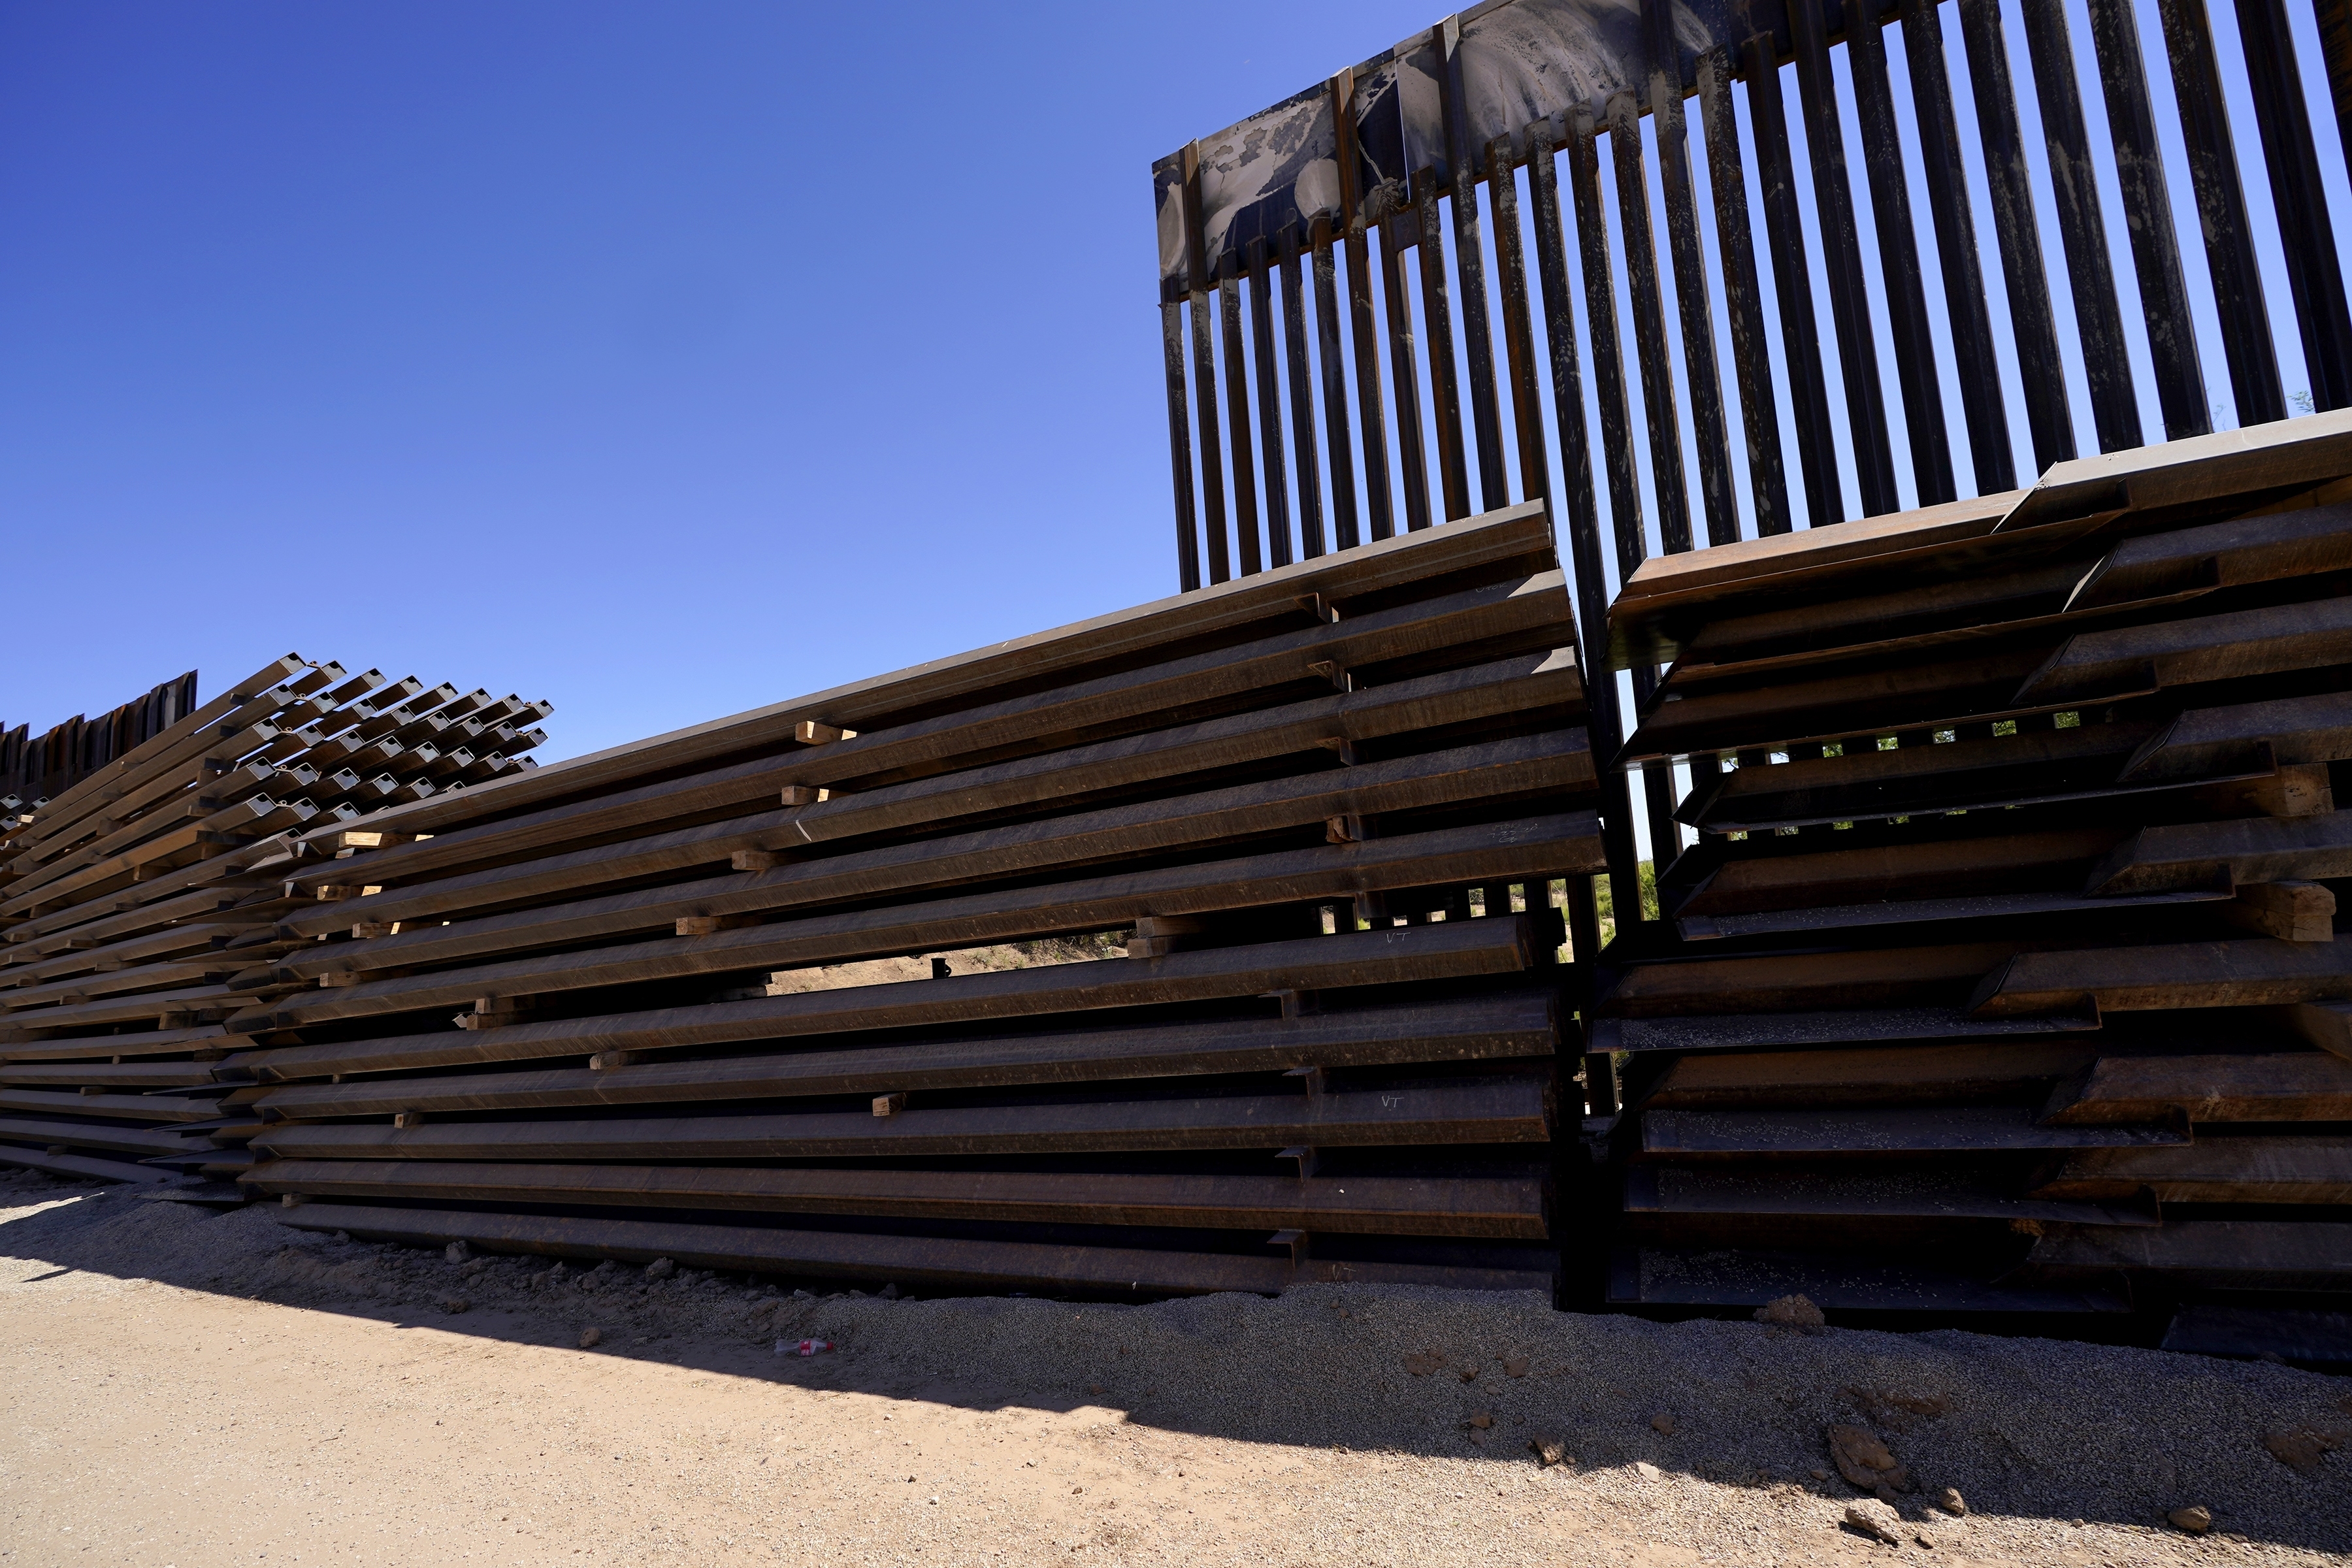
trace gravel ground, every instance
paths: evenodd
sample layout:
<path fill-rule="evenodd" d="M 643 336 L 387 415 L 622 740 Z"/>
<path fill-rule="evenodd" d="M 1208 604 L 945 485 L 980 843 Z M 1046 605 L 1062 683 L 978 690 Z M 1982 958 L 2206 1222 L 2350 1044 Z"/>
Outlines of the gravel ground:
<path fill-rule="evenodd" d="M 224 1214 L 12 1173 L 0 1192 L 0 1563 L 119 1562 L 186 1567 L 278 1558 L 357 1562 L 702 1561 L 1764 1563 L 1880 1558 L 2029 1563 L 2337 1561 L 2352 1549 L 2352 1383 L 2280 1366 L 2053 1342 L 1558 1314 L 1535 1297 L 1313 1286 L 1275 1300 L 1231 1295 L 1131 1307 L 1020 1300 L 803 1296 L 745 1279 L 446 1256 L 288 1231 L 264 1205 Z M 1833 1424 L 1869 1427 L 1916 1483 L 1882 1502 L 1842 1480 L 1824 1436 Z M 2211 1534 L 2187 1536 L 2165 1514 L 2193 1503 L 2211 1510 Z M 1850 1507 L 1874 1517 L 1901 1544 L 1879 1544 L 1843 1522 Z M 774 1352 L 805 1337 L 835 1343 L 815 1357 Z M 1945 1487 L 1966 1498 L 1966 1518 L 1931 1506 Z M 1529 1442 L 1549 1440 L 1567 1457 L 1546 1466 Z"/>

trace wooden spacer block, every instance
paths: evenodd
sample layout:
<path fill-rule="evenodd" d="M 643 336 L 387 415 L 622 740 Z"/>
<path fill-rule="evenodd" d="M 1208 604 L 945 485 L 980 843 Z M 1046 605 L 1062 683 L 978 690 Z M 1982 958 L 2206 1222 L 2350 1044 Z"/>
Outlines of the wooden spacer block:
<path fill-rule="evenodd" d="M 2253 813 L 2276 817 L 2294 817 L 2330 813 L 2335 809 L 2327 765 L 2324 763 L 2281 764 L 2270 776 L 2209 785 L 2192 792 L 2194 800 L 2215 811 L 2232 814 Z"/>
<path fill-rule="evenodd" d="M 1175 952 L 1187 951 L 1202 945 L 1202 940 L 1213 931 L 1214 922 L 1208 917 L 1187 915 L 1146 915 L 1139 918 L 1126 950 L 1129 958 L 1157 958 Z"/>
<path fill-rule="evenodd" d="M 824 744 L 856 737 L 857 731 L 811 721 L 802 721 L 795 726 L 794 738 L 803 744 Z"/>
<path fill-rule="evenodd" d="M 281 1207 L 291 1208 L 299 1206 L 308 1200 L 301 1194 L 289 1193 L 281 1194 Z"/>
<path fill-rule="evenodd" d="M 2235 900 L 2216 907 L 2224 919 L 2235 926 L 2285 941 L 2308 943 L 2330 942 L 2334 940 L 2336 900 L 2333 890 L 2319 882 L 2294 880 L 2239 886 Z"/>
<path fill-rule="evenodd" d="M 1346 692 L 1353 689 L 1351 675 L 1335 660 L 1311 660 L 1307 667 L 1309 673 L 1330 683 L 1339 691 Z"/>
<path fill-rule="evenodd" d="M 393 1115 L 393 1125 L 397 1129 L 411 1129 L 423 1125 L 425 1120 L 425 1113 L 417 1111 L 399 1111 Z"/>
<path fill-rule="evenodd" d="M 351 936 L 355 940 L 372 940 L 394 934 L 397 929 L 397 922 L 383 921 L 359 921 L 351 928 Z"/>
<path fill-rule="evenodd" d="M 1343 737 L 1327 737 L 1318 742 L 1318 746 L 1335 752 L 1343 765 L 1358 765 L 1361 760 L 1354 742 Z"/>
<path fill-rule="evenodd" d="M 92 1097 L 101 1095 L 107 1092 L 102 1087 L 83 1086 L 77 1091 L 81 1097 Z"/>
<path fill-rule="evenodd" d="M 457 1016 L 455 1021 L 460 1028 L 479 1029 L 501 1026 L 529 1021 L 533 1015 L 533 1006 L 530 998 L 478 997 L 473 1012 Z"/>
<path fill-rule="evenodd" d="M 875 1117 L 881 1118 L 896 1115 L 906 1108 L 908 1098 L 907 1092 L 899 1091 L 874 1097 L 872 1100 L 872 1112 Z"/>
<path fill-rule="evenodd" d="M 51 1144 L 47 1146 L 45 1152 L 50 1156 L 54 1157 L 66 1155 L 69 1151 L 69 1146 L 65 1144 Z"/>
<path fill-rule="evenodd" d="M 634 1065 L 640 1059 L 640 1054 L 633 1051 L 614 1049 L 594 1054 L 590 1058 L 589 1066 L 592 1070 L 607 1071 Z"/>
<path fill-rule="evenodd" d="M 675 922 L 675 934 L 681 937 L 709 935 L 725 931 L 739 929 L 760 923 L 758 915 L 740 914 L 722 916 L 678 916 Z"/>
<path fill-rule="evenodd" d="M 363 850 L 395 847 L 415 842 L 421 837 L 431 837 L 380 830 L 346 830 L 338 836 L 337 848 Z"/>
<path fill-rule="evenodd" d="M 785 858 L 777 852 L 757 849 L 740 849 L 733 852 L 730 858 L 730 868 L 737 871 L 765 871 L 783 863 Z"/>
<path fill-rule="evenodd" d="M 1263 994 L 1280 1003 L 1282 1017 L 1288 1019 L 1316 1015 L 1320 1013 L 1319 993 L 1310 990 L 1284 989 Z"/>
<path fill-rule="evenodd" d="M 322 884 L 313 889 L 314 899 L 319 901 L 340 901 L 362 897 L 363 889 L 361 884 Z"/>
<path fill-rule="evenodd" d="M 1148 939 L 1181 937 L 1202 934 L 1206 931 L 1208 922 L 1202 916 L 1163 916 L 1145 915 L 1138 919 L 1135 929 L 1137 936 Z"/>
<path fill-rule="evenodd" d="M 800 784 L 787 784 L 781 791 L 781 804 L 787 806 L 807 805 L 825 802 L 831 797 L 829 789 Z"/>

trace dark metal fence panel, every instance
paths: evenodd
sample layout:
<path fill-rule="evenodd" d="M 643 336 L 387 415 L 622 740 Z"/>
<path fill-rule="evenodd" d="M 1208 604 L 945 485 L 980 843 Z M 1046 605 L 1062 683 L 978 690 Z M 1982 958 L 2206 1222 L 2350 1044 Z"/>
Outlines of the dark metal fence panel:
<path fill-rule="evenodd" d="M 1600 651 L 1608 597 L 1645 557 L 2009 489 L 2091 445 L 2108 451 L 2196 433 L 2352 404 L 2352 328 L 2314 121 L 2352 108 L 2352 5 L 2346 0 L 2230 0 L 2238 37 L 2217 37 L 2196 0 L 1487 0 L 1155 165 L 1180 579 L 1185 589 L 1540 496 L 1549 500 L 1571 574 L 1602 752 L 1619 742 L 1618 710 L 1653 690 L 1655 670 L 1634 667 L 1621 695 Z M 2315 26 L 2329 90 L 2309 102 L 2294 42 Z M 2294 321 L 2274 324 L 2262 288 L 2266 262 L 2288 279 Z M 2174 214 L 2193 212 L 2202 268 L 2188 264 Z M 1650 849 L 1662 868 L 1678 847 L 1664 826 Z M 2269 210 L 2249 211 L 2247 181 L 2272 193 Z M 2231 124 L 2231 101 L 2251 102 L 2256 125 Z M 2227 393 L 2207 384 L 2212 359 L 2227 364 Z M 1672 781 L 1644 778 L 1644 793 L 1671 800 Z M 2299 360 L 2308 391 L 2281 380 Z"/>
<path fill-rule="evenodd" d="M 0 721 L 0 816 L 13 816 L 20 807 L 35 807 L 177 722 L 196 707 L 197 672 L 191 670 L 93 720 L 76 716 L 36 736 L 25 723 L 12 728 Z"/>

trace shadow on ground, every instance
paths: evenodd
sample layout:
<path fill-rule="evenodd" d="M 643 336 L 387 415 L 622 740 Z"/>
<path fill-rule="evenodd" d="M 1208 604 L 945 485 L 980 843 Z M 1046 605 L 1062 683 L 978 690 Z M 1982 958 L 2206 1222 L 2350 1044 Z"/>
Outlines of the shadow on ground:
<path fill-rule="evenodd" d="M 984 1409 L 1110 1407 L 1139 1426 L 1256 1443 L 1539 1464 L 1530 1443 L 1556 1443 L 1580 1472 L 1678 1472 L 1726 1486 L 1800 1489 L 1829 1499 L 1863 1499 L 1837 1472 L 1825 1435 L 1832 1425 L 1864 1426 L 1884 1440 L 1912 1482 L 1888 1500 L 1909 1520 L 1935 1520 L 1929 1500 L 1953 1487 L 1978 1514 L 2158 1529 L 2170 1509 L 2210 1508 L 2220 1534 L 2316 1552 L 2352 1552 L 2352 1379 L 2148 1350 L 1945 1331 L 1903 1334 L 1558 1313 L 1540 1297 L 1339 1286 L 1302 1287 L 1278 1299 L 1230 1295 L 1131 1306 L 1005 1298 L 889 1300 L 850 1293 L 802 1297 L 777 1284 L 684 1271 L 656 1281 L 635 1267 L 555 1269 L 543 1258 L 471 1259 L 286 1229 L 265 1205 L 222 1212 L 13 1172 L 0 1180 L 0 1310 L 39 1310 L 41 1288 L 77 1271 L 543 1346 L 626 1357 L 720 1374 Z M 789 1353 L 805 1338 L 835 1347 L 812 1356 Z"/>

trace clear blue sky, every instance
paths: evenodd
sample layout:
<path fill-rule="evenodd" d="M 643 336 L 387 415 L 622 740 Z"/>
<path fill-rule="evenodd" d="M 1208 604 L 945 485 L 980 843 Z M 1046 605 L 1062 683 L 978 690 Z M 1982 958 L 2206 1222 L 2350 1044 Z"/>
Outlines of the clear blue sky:
<path fill-rule="evenodd" d="M 105 709 L 193 665 L 209 693 L 285 651 L 555 700 L 551 757 L 604 746 L 1158 596 L 1174 590 L 1150 162 L 1429 23 L 1441 6 L 1297 0 L 1249 13 L 1245 59 L 1148 7 L 553 4 L 11 4 L 0 5 L 0 361 L 1 721 L 36 727 Z"/>

